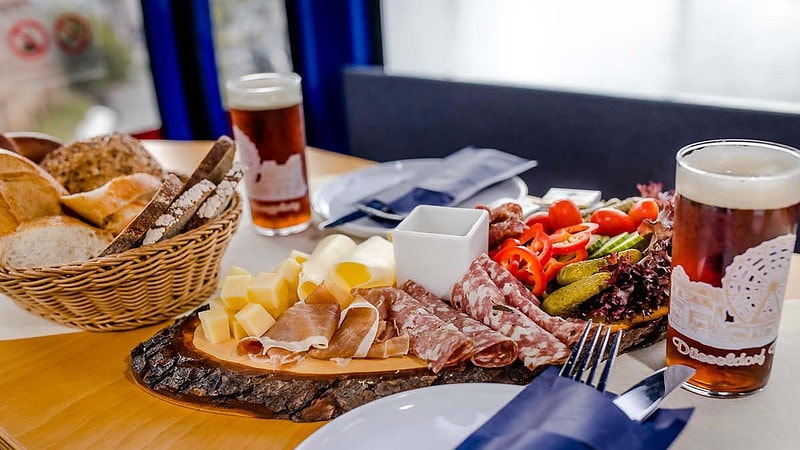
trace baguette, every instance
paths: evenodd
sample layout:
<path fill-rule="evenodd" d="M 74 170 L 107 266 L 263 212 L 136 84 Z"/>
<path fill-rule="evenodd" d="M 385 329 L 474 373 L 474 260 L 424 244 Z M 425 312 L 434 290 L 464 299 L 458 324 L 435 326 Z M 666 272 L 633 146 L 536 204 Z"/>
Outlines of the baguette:
<path fill-rule="evenodd" d="M 184 229 L 191 218 L 206 199 L 214 192 L 216 185 L 208 180 L 201 180 L 178 197 L 170 206 L 168 210 L 157 219 L 153 227 L 146 233 L 143 241 L 143 245 L 148 245 L 165 240 L 179 233 Z"/>
<path fill-rule="evenodd" d="M 235 194 L 236 187 L 243 177 L 247 168 L 241 163 L 237 162 L 233 166 L 225 175 L 216 188 L 212 195 L 203 203 L 189 222 L 187 228 L 192 229 L 200 226 L 217 217 L 228 205 Z"/>
<path fill-rule="evenodd" d="M 30 160 L 11 151 L 0 149 L 0 235 L 10 233 L 21 223 L 41 217 L 58 215 L 62 214 L 60 202 L 60 197 L 67 194 L 66 190 L 50 175 Z"/>
<path fill-rule="evenodd" d="M 169 174 L 158 191 L 139 214 L 119 233 L 110 245 L 103 250 L 100 256 L 106 256 L 115 254 L 129 249 L 135 246 L 154 225 L 156 221 L 170 206 L 180 193 L 184 185 L 178 176 L 174 174 Z"/>
<path fill-rule="evenodd" d="M 228 137 L 223 135 L 217 140 L 192 174 L 184 187 L 184 192 L 196 184 L 203 180 L 207 180 L 214 184 L 219 184 L 225 174 L 231 169 L 235 153 L 235 146 L 233 141 Z"/>
<path fill-rule="evenodd" d="M 153 175 L 141 173 L 116 177 L 100 187 L 90 191 L 61 197 L 61 203 L 94 225 L 106 229 L 112 215 L 118 212 L 138 199 L 145 197 L 148 201 L 161 186 L 161 181 Z"/>

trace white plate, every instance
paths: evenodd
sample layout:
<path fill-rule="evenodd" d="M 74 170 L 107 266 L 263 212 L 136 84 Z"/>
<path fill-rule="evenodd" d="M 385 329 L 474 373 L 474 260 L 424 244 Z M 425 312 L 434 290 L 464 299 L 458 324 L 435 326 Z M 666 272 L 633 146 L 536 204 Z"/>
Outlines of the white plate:
<path fill-rule="evenodd" d="M 487 421 L 520 392 L 524 386 L 483 383 L 470 383 L 433 386 L 399 393 L 368 403 L 344 414 L 322 427 L 299 445 L 296 450 L 359 450 L 390 449 L 437 450 L 453 448 Z"/>
<path fill-rule="evenodd" d="M 354 210 L 352 205 L 357 201 L 373 193 L 378 192 L 415 172 L 426 168 L 436 163 L 438 159 L 410 159 L 383 163 L 343 175 L 317 189 L 312 196 L 312 208 L 323 220 L 344 215 Z M 489 204 L 503 198 L 521 202 L 528 193 L 526 184 L 517 176 L 484 189 L 458 205 L 471 208 L 479 204 Z M 384 235 L 392 229 L 380 225 L 368 218 L 362 218 L 334 228 L 337 231 L 361 237 L 368 237 L 374 235 Z"/>

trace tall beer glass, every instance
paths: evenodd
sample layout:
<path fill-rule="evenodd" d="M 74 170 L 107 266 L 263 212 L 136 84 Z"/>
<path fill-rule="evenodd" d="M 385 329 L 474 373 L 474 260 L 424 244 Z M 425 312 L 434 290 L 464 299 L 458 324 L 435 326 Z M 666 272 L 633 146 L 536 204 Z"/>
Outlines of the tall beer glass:
<path fill-rule="evenodd" d="M 731 397 L 747 395 L 761 390 L 767 383 L 772 365 L 778 328 L 800 208 L 800 153 L 794 148 L 766 142 L 739 140 L 719 140 L 691 144 L 677 153 L 676 194 L 672 255 L 672 279 L 666 356 L 667 364 L 682 364 L 694 367 L 698 371 L 683 387 L 693 392 L 712 397 Z"/>
<path fill-rule="evenodd" d="M 269 236 L 294 234 L 305 230 L 310 223 L 311 213 L 307 180 L 305 148 L 306 144 L 302 104 L 301 78 L 295 73 L 263 73 L 244 76 L 228 82 L 226 86 L 228 104 L 232 119 L 234 136 L 240 158 L 249 166 L 245 179 L 252 221 L 258 233 Z"/>

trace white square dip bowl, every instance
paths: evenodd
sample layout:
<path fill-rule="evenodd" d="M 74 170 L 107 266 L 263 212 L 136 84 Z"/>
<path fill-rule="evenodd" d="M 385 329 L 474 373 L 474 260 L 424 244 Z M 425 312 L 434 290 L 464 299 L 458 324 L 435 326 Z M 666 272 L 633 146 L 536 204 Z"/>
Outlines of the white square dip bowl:
<path fill-rule="evenodd" d="M 397 227 L 393 233 L 394 253 L 397 271 L 397 282 L 400 287 L 410 279 L 423 286 L 439 297 L 449 299 L 453 285 L 460 279 L 477 256 L 488 251 L 489 214 L 486 210 L 423 205 L 419 205 Z"/>

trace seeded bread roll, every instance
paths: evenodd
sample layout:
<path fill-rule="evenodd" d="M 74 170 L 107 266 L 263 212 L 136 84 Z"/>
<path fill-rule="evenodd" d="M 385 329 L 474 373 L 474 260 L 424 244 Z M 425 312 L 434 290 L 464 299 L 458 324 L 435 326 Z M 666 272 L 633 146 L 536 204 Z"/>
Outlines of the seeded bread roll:
<path fill-rule="evenodd" d="M 52 266 L 88 260 L 100 253 L 112 240 L 111 234 L 91 226 L 77 219 L 67 216 L 57 216 L 43 217 L 21 224 L 13 233 L 0 237 L 0 265 L 19 268 Z"/>
<path fill-rule="evenodd" d="M 74 142 L 52 151 L 45 156 L 40 165 L 67 189 L 71 193 L 87 192 L 97 188 L 116 177 L 136 173 L 147 173 L 163 180 L 164 172 L 161 166 L 141 144 L 137 139 L 124 134 L 111 134 Z"/>

